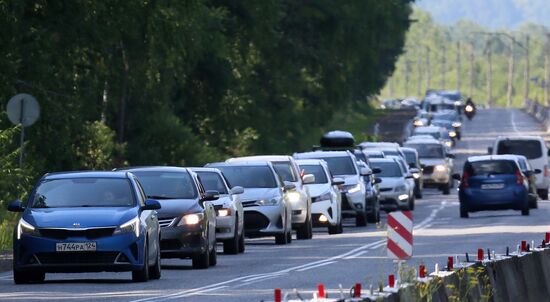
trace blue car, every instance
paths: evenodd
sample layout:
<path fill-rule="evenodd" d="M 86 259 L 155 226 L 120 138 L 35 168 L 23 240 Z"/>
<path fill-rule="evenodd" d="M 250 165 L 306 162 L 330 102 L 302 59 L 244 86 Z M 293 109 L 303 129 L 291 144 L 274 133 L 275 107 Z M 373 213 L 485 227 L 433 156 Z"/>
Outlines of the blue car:
<path fill-rule="evenodd" d="M 489 155 L 485 156 L 477 156 L 471 157 L 465 162 L 462 177 L 458 174 L 452 175 L 456 179 L 462 180 L 459 187 L 460 215 L 463 218 L 468 218 L 470 212 L 474 212 L 486 210 L 501 210 L 505 209 L 520 210 L 522 215 L 529 215 L 529 190 L 528 175 L 521 171 L 517 161 L 517 157 L 513 155 Z"/>
<path fill-rule="evenodd" d="M 159 201 L 147 199 L 136 177 L 128 172 L 69 172 L 65 173 L 46 174 L 38 183 L 30 195 L 27 204 L 15 200 L 10 204 L 8 210 L 16 212 L 23 212 L 14 232 L 13 256 L 13 275 L 15 284 L 44 282 L 46 272 L 74 272 L 131 271 L 133 281 L 142 282 L 150 279 L 159 279 L 161 275 L 159 238 L 160 230 L 156 212 L 160 207 Z"/>

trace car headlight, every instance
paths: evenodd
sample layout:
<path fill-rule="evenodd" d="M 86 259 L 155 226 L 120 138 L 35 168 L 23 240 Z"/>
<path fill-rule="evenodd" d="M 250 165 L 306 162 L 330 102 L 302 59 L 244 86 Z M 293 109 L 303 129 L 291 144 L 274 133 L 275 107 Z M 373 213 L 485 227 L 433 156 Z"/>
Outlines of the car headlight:
<path fill-rule="evenodd" d="M 453 122 L 452 125 L 453 127 L 457 128 L 462 126 L 462 123 L 460 122 Z"/>
<path fill-rule="evenodd" d="M 402 192 L 407 190 L 407 187 L 404 185 L 400 185 L 396 187 L 395 186 L 395 191 L 400 192 Z"/>
<path fill-rule="evenodd" d="M 449 134 L 449 136 L 453 138 L 457 136 L 457 133 L 454 131 L 450 131 Z"/>
<path fill-rule="evenodd" d="M 291 193 L 290 191 L 287 195 L 288 200 L 293 203 L 299 202 L 301 200 L 301 196 L 299 192 L 293 191 Z"/>
<path fill-rule="evenodd" d="M 273 198 L 271 199 L 262 199 L 257 201 L 256 204 L 262 206 L 273 206 L 279 204 L 279 199 Z"/>
<path fill-rule="evenodd" d="M 445 144 L 447 147 L 452 147 L 452 142 L 450 141 L 446 141 Z"/>
<path fill-rule="evenodd" d="M 39 236 L 40 234 L 38 230 L 33 226 L 22 218 L 21 218 L 18 223 L 17 228 L 17 240 L 21 239 L 21 234 L 25 234 L 33 236 Z"/>
<path fill-rule="evenodd" d="M 447 170 L 446 166 L 442 165 L 436 165 L 434 168 L 435 171 L 438 172 L 446 172 Z"/>
<path fill-rule="evenodd" d="M 204 214 L 202 213 L 191 213 L 193 214 L 188 214 L 183 216 L 180 220 L 178 224 L 178 226 L 195 225 L 199 224 L 204 218 Z"/>
<path fill-rule="evenodd" d="M 398 199 L 402 201 L 408 199 L 409 196 L 406 194 L 402 194 L 398 196 Z"/>
<path fill-rule="evenodd" d="M 424 125 L 423 121 L 421 120 L 415 120 L 413 123 L 414 126 L 418 126 L 419 127 Z"/>
<path fill-rule="evenodd" d="M 114 234 L 130 233 L 133 232 L 137 238 L 140 234 L 140 221 L 139 217 L 136 217 L 122 224 L 115 230 Z"/>
<path fill-rule="evenodd" d="M 326 201 L 328 200 L 329 202 L 331 199 L 331 195 L 328 191 L 327 193 L 321 195 L 315 198 L 314 199 L 315 202 Z"/>
<path fill-rule="evenodd" d="M 347 187 L 347 192 L 351 194 L 358 192 L 361 190 L 361 186 L 359 182 L 358 184 L 354 185 L 351 185 Z"/>
<path fill-rule="evenodd" d="M 230 214 L 232 213 L 230 208 L 222 208 L 217 210 L 217 216 L 220 217 L 224 217 L 232 215 Z"/>
<path fill-rule="evenodd" d="M 415 179 L 419 179 L 420 177 L 420 173 L 412 173 L 413 178 Z"/>

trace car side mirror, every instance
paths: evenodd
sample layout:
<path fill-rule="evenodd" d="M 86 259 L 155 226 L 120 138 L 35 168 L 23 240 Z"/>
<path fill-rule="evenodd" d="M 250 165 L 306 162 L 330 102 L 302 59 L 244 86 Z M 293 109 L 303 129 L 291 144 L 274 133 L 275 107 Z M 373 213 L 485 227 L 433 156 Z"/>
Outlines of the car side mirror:
<path fill-rule="evenodd" d="M 367 176 L 372 174 L 372 170 L 368 168 L 362 167 L 364 168 L 360 168 L 360 175 L 363 176 Z"/>
<path fill-rule="evenodd" d="M 245 193 L 244 192 L 244 188 L 240 186 L 236 186 L 231 189 L 231 194 L 237 195 Z"/>
<path fill-rule="evenodd" d="M 287 181 L 284 181 L 284 185 L 283 189 L 286 191 L 293 190 L 296 188 L 295 184 L 292 183 Z"/>
<path fill-rule="evenodd" d="M 332 185 L 336 185 L 337 186 L 342 185 L 346 182 L 345 181 L 343 178 L 335 177 L 337 178 L 333 178 L 332 183 Z"/>
<path fill-rule="evenodd" d="M 382 172 L 383 171 L 379 168 L 372 168 L 372 173 L 374 174 L 378 174 Z"/>
<path fill-rule="evenodd" d="M 25 209 L 21 200 L 17 200 L 10 202 L 8 206 L 8 211 L 13 212 L 23 212 Z"/>
<path fill-rule="evenodd" d="M 159 201 L 152 199 L 148 199 L 145 201 L 145 205 L 141 207 L 143 211 L 144 210 L 157 210 L 161 209 L 161 205 Z"/>
<path fill-rule="evenodd" d="M 315 176 L 312 174 L 307 174 L 303 176 L 302 180 L 304 184 L 311 184 L 315 182 Z"/>
<path fill-rule="evenodd" d="M 424 164 L 419 165 L 421 166 L 421 169 L 423 169 L 427 166 Z"/>
<path fill-rule="evenodd" d="M 409 172 L 413 174 L 416 173 L 420 173 L 420 170 L 417 168 L 412 168 L 408 171 L 411 171 Z"/>
<path fill-rule="evenodd" d="M 550 155 L 550 148 L 547 153 L 548 155 L 549 157 Z"/>
<path fill-rule="evenodd" d="M 201 201 L 211 201 L 218 200 L 219 198 L 219 192 L 215 190 L 209 190 L 205 192 L 205 193 L 201 199 Z"/>
<path fill-rule="evenodd" d="M 526 175 L 524 176 L 530 177 L 534 175 L 535 174 L 534 171 L 524 171 L 522 172 Z"/>
<path fill-rule="evenodd" d="M 377 184 L 381 183 L 382 181 L 382 179 L 378 177 L 377 176 L 374 180 L 374 183 Z"/>
<path fill-rule="evenodd" d="M 457 180 L 461 180 L 461 175 L 458 173 L 454 173 L 452 176 L 453 179 Z"/>
<path fill-rule="evenodd" d="M 493 154 L 493 147 L 488 147 L 487 150 L 488 150 L 488 154 Z M 550 151 L 549 149 L 549 153 L 550 155 Z"/>
<path fill-rule="evenodd" d="M 542 170 L 538 169 L 534 169 L 533 173 L 534 171 L 534 174 L 538 174 L 542 173 Z"/>
<path fill-rule="evenodd" d="M 455 155 L 450 153 L 448 153 L 446 154 L 447 158 L 449 158 L 454 159 L 455 157 Z"/>

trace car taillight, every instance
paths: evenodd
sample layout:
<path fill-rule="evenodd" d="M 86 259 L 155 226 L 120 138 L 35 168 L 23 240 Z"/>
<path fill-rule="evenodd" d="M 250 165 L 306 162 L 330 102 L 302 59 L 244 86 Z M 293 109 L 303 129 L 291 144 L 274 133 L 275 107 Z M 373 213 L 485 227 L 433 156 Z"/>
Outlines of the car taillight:
<path fill-rule="evenodd" d="M 544 167 L 544 177 L 548 177 L 548 167 L 546 164 Z"/>
<path fill-rule="evenodd" d="M 461 184 L 464 189 L 469 187 L 468 183 L 469 173 L 466 171 L 463 172 L 462 180 Z"/>
<path fill-rule="evenodd" d="M 517 170 L 516 170 L 515 174 L 517 179 L 516 182 L 519 185 L 523 185 L 523 180 L 524 182 L 523 176 L 520 171 L 519 169 Z"/>

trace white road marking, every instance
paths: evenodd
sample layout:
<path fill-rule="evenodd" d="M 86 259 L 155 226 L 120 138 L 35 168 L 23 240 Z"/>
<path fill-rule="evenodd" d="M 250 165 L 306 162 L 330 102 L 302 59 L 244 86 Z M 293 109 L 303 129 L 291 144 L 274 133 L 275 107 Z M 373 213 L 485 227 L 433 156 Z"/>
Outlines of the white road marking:
<path fill-rule="evenodd" d="M 515 110 L 512 109 L 511 112 L 511 121 L 512 127 L 514 131 L 515 132 L 519 132 L 519 131 L 516 124 L 515 119 Z"/>
<path fill-rule="evenodd" d="M 301 272 L 316 268 L 323 266 L 332 264 L 338 262 L 336 261 L 332 261 L 323 263 L 313 266 L 312 266 L 297 270 L 299 272 Z"/>

